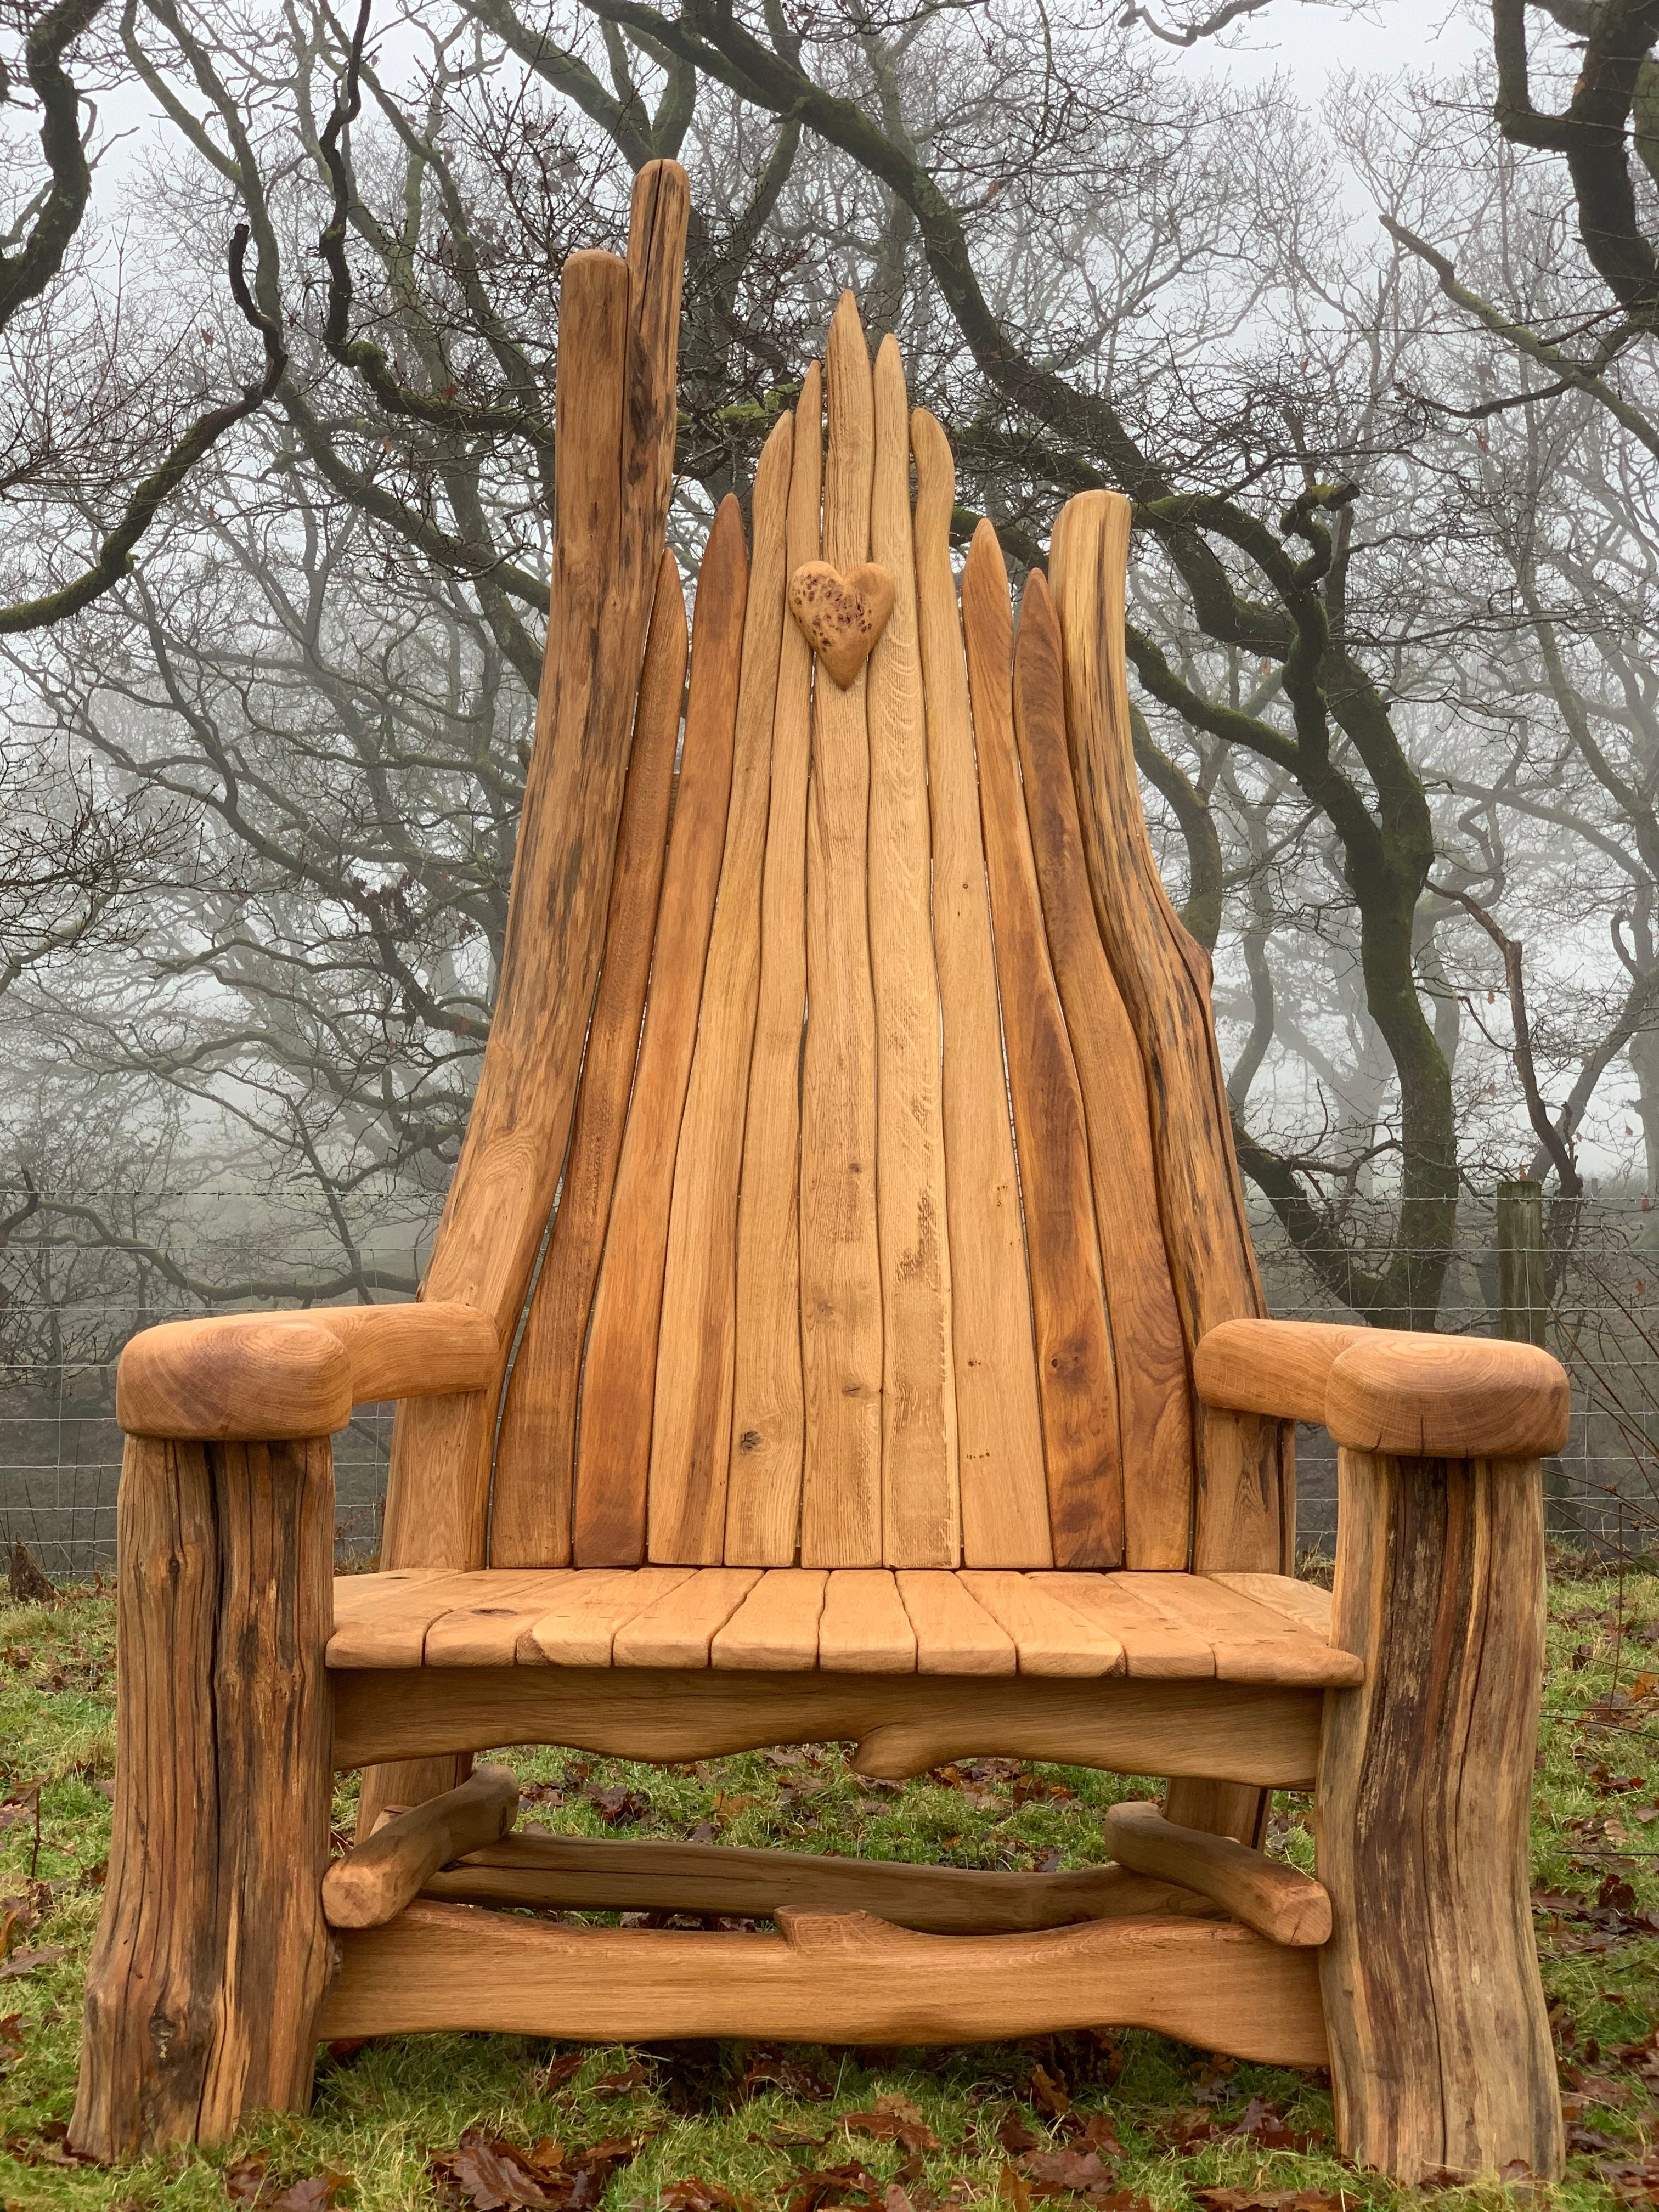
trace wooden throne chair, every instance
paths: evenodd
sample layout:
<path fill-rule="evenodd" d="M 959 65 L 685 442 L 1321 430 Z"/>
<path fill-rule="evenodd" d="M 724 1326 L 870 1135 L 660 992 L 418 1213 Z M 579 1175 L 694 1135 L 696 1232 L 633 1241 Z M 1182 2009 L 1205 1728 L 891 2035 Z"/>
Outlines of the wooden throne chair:
<path fill-rule="evenodd" d="M 627 256 L 578 253 L 562 277 L 551 613 L 495 1016 L 467 1133 L 418 1303 L 205 1320 L 147 1330 L 122 1359 L 117 1817 L 71 2140 L 95 2155 L 229 2134 L 250 2109 L 305 2107 L 319 2039 L 467 2027 L 582 2039 L 741 2037 L 905 2045 L 1139 2024 L 1224 2053 L 1331 2069 L 1344 2150 L 1399 2177 L 1562 2167 L 1561 2118 L 1528 1911 L 1527 1833 L 1543 1638 L 1540 1458 L 1565 1438 L 1566 1377 L 1532 1347 L 1265 1320 L 1208 1012 L 1208 963 L 1176 922 L 1152 860 L 1133 773 L 1121 636 L 1130 505 L 1098 491 L 1069 502 L 1015 621 L 990 526 L 952 574 L 953 461 L 939 423 L 910 408 L 894 340 L 871 359 L 851 296 L 757 464 L 750 538 L 730 498 L 708 535 L 690 635 L 665 527 L 672 471 L 685 178 L 660 162 L 639 176 Z M 672 1762 L 782 1742 L 831 1741 L 871 1776 L 909 1777 L 959 1754 L 1004 1754 L 1169 1777 L 1164 1803 L 1118 1809 L 1103 1868 L 1010 1875 L 515 1832 L 512 1777 L 471 1755 L 520 1742 Z M 334 1581 L 331 1442 L 356 1401 L 398 1403 L 380 1572 Z M 1323 1421 L 1341 1447 L 1335 1600 L 1291 1577 L 1295 1421 Z M 1316 1790 L 1318 1881 L 1261 1850 L 1272 1790 Z M 753 1914 L 776 1933 L 594 1926 L 491 1905 Z M 332 1775 L 364 1769 L 357 1848 L 330 1866 Z"/>

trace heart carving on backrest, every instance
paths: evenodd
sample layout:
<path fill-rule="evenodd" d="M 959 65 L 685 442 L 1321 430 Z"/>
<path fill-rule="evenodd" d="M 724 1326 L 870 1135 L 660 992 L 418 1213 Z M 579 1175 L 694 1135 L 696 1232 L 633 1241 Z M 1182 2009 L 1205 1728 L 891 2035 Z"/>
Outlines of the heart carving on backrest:
<path fill-rule="evenodd" d="M 879 638 L 891 614 L 895 601 L 895 581 L 890 571 L 878 564 L 865 563 L 843 573 L 827 562 L 811 562 L 799 566 L 788 582 L 788 604 L 797 623 L 835 683 L 843 690 L 850 686 Z"/>

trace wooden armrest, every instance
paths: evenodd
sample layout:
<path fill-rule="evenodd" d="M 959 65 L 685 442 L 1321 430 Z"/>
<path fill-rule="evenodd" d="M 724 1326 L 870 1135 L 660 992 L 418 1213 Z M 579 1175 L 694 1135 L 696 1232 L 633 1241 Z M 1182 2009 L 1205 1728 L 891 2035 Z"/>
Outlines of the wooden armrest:
<path fill-rule="evenodd" d="M 469 1391 L 489 1387 L 499 1369 L 500 1343 L 489 1316 L 459 1303 L 436 1303 L 229 1316 L 164 1324 L 140 1333 L 124 1349 L 118 1373 L 116 1408 L 118 1425 L 130 1434 L 198 1441 L 271 1441 L 328 1435 L 347 1425 L 353 1404 L 389 1398 Z"/>
<path fill-rule="evenodd" d="M 1568 1375 L 1554 1358 L 1537 1347 L 1504 1340 L 1265 1320 L 1242 1320 L 1219 1324 L 1198 1346 L 1194 1369 L 1199 1395 L 1207 1404 L 1279 1418 L 1323 1423 L 1340 1444 L 1401 1456 L 1530 1458 L 1561 1450 L 1566 1440 L 1570 1396 Z"/>

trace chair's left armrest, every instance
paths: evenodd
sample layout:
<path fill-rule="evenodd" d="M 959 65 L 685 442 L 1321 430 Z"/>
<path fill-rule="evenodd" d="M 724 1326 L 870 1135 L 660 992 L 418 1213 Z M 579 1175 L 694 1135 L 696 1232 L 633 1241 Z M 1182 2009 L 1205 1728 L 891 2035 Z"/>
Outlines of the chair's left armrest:
<path fill-rule="evenodd" d="M 1371 1452 L 1412 1457 L 1532 1458 L 1559 1451 L 1566 1441 L 1571 1386 L 1565 1369 L 1540 1348 L 1504 1340 L 1267 1320 L 1237 1320 L 1209 1331 L 1197 1348 L 1194 1369 L 1199 1396 L 1212 1407 L 1325 1425 L 1338 1443 Z"/>
<path fill-rule="evenodd" d="M 501 1346 L 489 1316 L 458 1302 L 228 1316 L 164 1324 L 140 1333 L 125 1347 L 118 1373 L 116 1417 L 126 1433 L 194 1441 L 272 1441 L 329 1435 L 346 1426 L 356 1402 L 485 1389 L 499 1373 Z"/>

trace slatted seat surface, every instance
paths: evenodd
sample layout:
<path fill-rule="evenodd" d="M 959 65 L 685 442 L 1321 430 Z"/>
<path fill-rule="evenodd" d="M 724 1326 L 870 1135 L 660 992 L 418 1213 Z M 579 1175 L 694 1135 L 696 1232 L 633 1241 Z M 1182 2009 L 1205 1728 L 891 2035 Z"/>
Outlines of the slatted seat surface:
<path fill-rule="evenodd" d="M 649 1567 L 639 1570 L 405 1571 L 338 1578 L 328 1664 L 337 1669 L 502 1666 L 645 1667 L 968 1675 L 1139 1676 L 1321 1687 L 1358 1681 L 1359 1662 L 1329 1643 L 1330 1595 L 1279 1576 L 860 1569 L 834 1570 Z"/>

